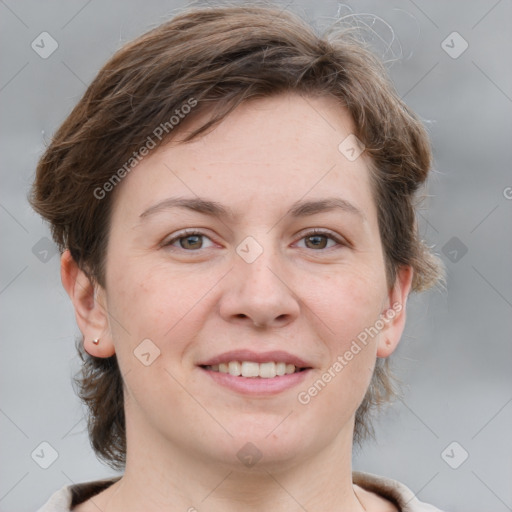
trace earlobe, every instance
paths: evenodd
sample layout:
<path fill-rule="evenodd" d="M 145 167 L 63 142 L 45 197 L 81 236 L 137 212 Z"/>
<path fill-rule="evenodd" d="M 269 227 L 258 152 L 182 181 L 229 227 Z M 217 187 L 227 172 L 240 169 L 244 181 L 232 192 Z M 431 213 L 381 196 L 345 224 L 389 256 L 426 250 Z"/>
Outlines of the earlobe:
<path fill-rule="evenodd" d="M 110 333 L 107 308 L 104 291 L 99 285 L 95 285 L 82 269 L 81 270 L 71 255 L 70 250 L 65 250 L 61 257 L 61 281 L 73 304 L 77 324 L 84 338 L 84 348 L 92 356 L 104 358 L 114 355 L 115 349 Z"/>
<path fill-rule="evenodd" d="M 412 286 L 413 270 L 411 266 L 403 266 L 398 270 L 394 286 L 389 292 L 387 307 L 381 315 L 384 326 L 380 334 L 377 349 L 377 357 L 385 358 L 392 354 L 397 347 L 405 327 L 407 298 Z"/>

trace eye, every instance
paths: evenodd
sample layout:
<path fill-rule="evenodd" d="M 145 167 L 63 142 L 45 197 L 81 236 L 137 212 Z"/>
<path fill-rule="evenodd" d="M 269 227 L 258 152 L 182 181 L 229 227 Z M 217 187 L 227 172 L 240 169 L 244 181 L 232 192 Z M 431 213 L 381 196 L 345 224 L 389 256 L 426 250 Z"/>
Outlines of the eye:
<path fill-rule="evenodd" d="M 319 229 L 315 229 L 306 233 L 300 240 L 305 240 L 306 248 L 316 250 L 329 249 L 336 245 L 346 246 L 348 245 L 346 242 L 339 238 L 329 231 Z M 329 241 L 334 242 L 331 246 L 327 247 Z"/>
<path fill-rule="evenodd" d="M 195 252 L 201 249 L 205 249 L 214 245 L 210 238 L 200 231 L 190 229 L 178 233 L 171 238 L 166 240 L 162 243 L 162 247 L 169 247 L 177 249 L 182 249 L 189 252 Z M 313 229 L 304 234 L 300 240 L 305 240 L 305 248 L 316 250 L 330 249 L 336 246 L 348 246 L 347 242 L 329 231 L 318 229 Z M 211 243 L 205 247 L 204 240 L 207 240 Z M 329 241 L 332 244 L 329 246 Z"/>
<path fill-rule="evenodd" d="M 194 251 L 200 249 L 204 249 L 204 239 L 211 240 L 204 234 L 200 232 L 193 230 L 186 230 L 161 243 L 163 247 L 173 247 L 178 249 L 182 249 L 188 251 Z M 210 246 L 214 245 L 212 242 Z"/>

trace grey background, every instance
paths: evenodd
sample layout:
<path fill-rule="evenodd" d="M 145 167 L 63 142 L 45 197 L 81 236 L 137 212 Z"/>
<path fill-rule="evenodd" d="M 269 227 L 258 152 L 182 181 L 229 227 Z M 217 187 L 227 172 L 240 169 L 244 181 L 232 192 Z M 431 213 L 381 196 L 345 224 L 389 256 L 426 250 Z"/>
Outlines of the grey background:
<path fill-rule="evenodd" d="M 358 13 L 357 22 L 374 30 L 367 35 L 387 63 L 398 91 L 427 124 L 435 150 L 435 168 L 420 218 L 423 235 L 446 263 L 448 287 L 410 298 L 407 330 L 394 360 L 399 376 L 407 383 L 404 398 L 382 414 L 377 424 L 377 442 L 370 442 L 354 456 L 355 468 L 395 478 L 409 486 L 420 498 L 449 511 L 512 511 L 512 392 L 511 361 L 512 257 L 511 214 L 512 205 L 511 140 L 512 111 L 510 1 L 357 1 L 338 5 L 335 1 L 310 2 L 295 0 L 289 8 L 310 18 L 320 29 L 337 17 Z M 0 427 L 1 431 L 0 511 L 35 511 L 56 489 L 68 484 L 115 474 L 95 459 L 87 439 L 83 410 L 71 387 L 71 377 L 79 366 L 73 343 L 77 330 L 71 305 L 60 284 L 59 259 L 46 239 L 50 231 L 27 205 L 26 196 L 43 146 L 74 105 L 106 59 L 125 42 L 164 21 L 186 2 L 149 0 L 109 1 L 23 1 L 0 1 L 2 71 L 0 76 L 2 185 L 0 195 L 2 250 L 0 293 L 2 335 Z M 43 30 L 51 34 L 59 48 L 45 60 L 30 47 Z M 41 468 L 30 455 L 45 440 L 59 455 L 48 469 Z M 455 59 L 464 42 L 456 36 L 443 41 L 456 30 L 470 46 Z M 462 462 L 465 450 L 470 455 L 456 470 L 449 466 Z M 444 451 L 454 441 L 459 444 Z"/>

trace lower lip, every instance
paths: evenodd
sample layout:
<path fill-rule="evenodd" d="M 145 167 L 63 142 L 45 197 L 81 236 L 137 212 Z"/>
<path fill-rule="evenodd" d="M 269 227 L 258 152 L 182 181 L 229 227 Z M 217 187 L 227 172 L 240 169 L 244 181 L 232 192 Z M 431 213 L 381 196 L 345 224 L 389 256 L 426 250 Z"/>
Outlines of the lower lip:
<path fill-rule="evenodd" d="M 263 378 L 255 377 L 251 378 L 235 376 L 225 373 L 217 372 L 201 368 L 202 371 L 206 373 L 217 383 L 239 393 L 250 395 L 261 395 L 265 396 L 278 394 L 297 385 L 303 381 L 309 373 L 310 369 L 305 370 L 291 374 L 286 374 L 282 376 L 277 376 L 273 378 Z"/>

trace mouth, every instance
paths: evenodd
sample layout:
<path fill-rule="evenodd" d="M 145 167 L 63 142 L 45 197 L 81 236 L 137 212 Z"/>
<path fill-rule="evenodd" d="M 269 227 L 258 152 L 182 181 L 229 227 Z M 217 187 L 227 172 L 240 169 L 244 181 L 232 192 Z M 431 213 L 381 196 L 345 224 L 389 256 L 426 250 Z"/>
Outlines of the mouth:
<path fill-rule="evenodd" d="M 308 374 L 314 367 L 298 357 L 283 351 L 277 351 L 262 353 L 257 353 L 247 350 L 240 350 L 225 353 L 197 365 L 214 383 L 241 394 L 256 396 L 263 396 L 274 395 L 295 386 L 304 381 Z"/>
<path fill-rule="evenodd" d="M 223 363 L 212 365 L 201 365 L 202 368 L 213 372 L 228 374 L 232 376 L 246 378 L 253 378 L 270 379 L 301 372 L 310 369 L 309 367 L 298 367 L 290 363 L 272 361 L 260 363 L 253 361 L 230 361 L 227 363 Z"/>

